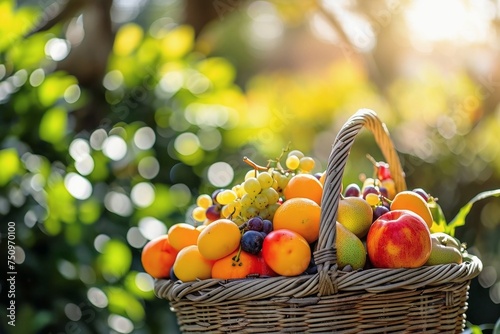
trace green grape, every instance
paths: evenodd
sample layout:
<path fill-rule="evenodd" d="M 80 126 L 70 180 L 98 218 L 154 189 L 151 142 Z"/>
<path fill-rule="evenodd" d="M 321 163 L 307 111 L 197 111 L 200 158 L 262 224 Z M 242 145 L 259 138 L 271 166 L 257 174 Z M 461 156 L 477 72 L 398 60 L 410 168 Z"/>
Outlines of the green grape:
<path fill-rule="evenodd" d="M 262 172 L 257 176 L 257 180 L 258 180 L 260 184 L 262 189 L 270 188 L 272 186 L 273 182 L 274 181 L 272 175 L 267 172 Z"/>
<path fill-rule="evenodd" d="M 271 204 L 276 203 L 279 199 L 279 193 L 273 188 L 269 188 L 262 190 L 261 194 L 267 197 L 268 203 Z"/>
<path fill-rule="evenodd" d="M 192 214 L 193 219 L 199 222 L 201 222 L 205 221 L 206 217 L 206 208 L 205 208 L 198 206 L 193 209 Z"/>
<path fill-rule="evenodd" d="M 258 171 L 257 171 L 254 169 L 250 170 L 245 174 L 244 181 L 245 179 L 245 181 L 250 178 L 256 178 L 258 175 Z"/>
<path fill-rule="evenodd" d="M 242 184 L 240 184 L 233 186 L 232 189 L 237 195 L 238 198 L 242 198 L 245 193 L 246 195 L 246 193 Z"/>
<path fill-rule="evenodd" d="M 285 188 L 289 181 L 292 176 L 291 174 L 287 175 L 280 175 L 279 179 L 277 180 L 278 182 L 278 187 L 277 191 L 280 192 L 282 192 Z"/>
<path fill-rule="evenodd" d="M 197 197 L 196 204 L 200 207 L 205 209 L 212 205 L 213 203 L 211 196 L 207 194 L 202 194 Z"/>
<path fill-rule="evenodd" d="M 269 210 L 266 208 L 259 210 L 259 217 L 261 217 L 263 219 L 269 219 L 270 215 L 269 214 Z"/>
<path fill-rule="evenodd" d="M 248 207 L 243 207 L 241 211 L 241 215 L 248 220 L 249 219 L 255 217 L 259 215 L 259 211 L 255 206 L 252 206 Z"/>
<path fill-rule="evenodd" d="M 295 156 L 299 158 L 300 159 L 304 157 L 304 155 L 302 151 L 298 150 L 293 150 L 289 152 L 287 156 L 289 157 L 291 156 Z"/>
<path fill-rule="evenodd" d="M 257 178 L 251 177 L 246 180 L 245 181 L 243 186 L 246 192 L 251 195 L 255 196 L 260 193 L 262 188 L 259 181 L 258 182 Z"/>
<path fill-rule="evenodd" d="M 285 163 L 286 167 L 291 170 L 294 170 L 298 168 L 300 164 L 300 158 L 295 155 L 289 155 L 286 160 Z"/>
<path fill-rule="evenodd" d="M 311 172 L 313 169 L 315 165 L 315 162 L 313 158 L 309 157 L 304 157 L 300 159 L 300 161 L 299 168 L 304 172 Z"/>
<path fill-rule="evenodd" d="M 235 204 L 237 202 L 231 202 L 231 203 L 224 205 L 221 210 L 221 215 L 225 218 L 237 216 L 240 212 L 239 208 L 237 208 Z"/>
<path fill-rule="evenodd" d="M 262 194 L 258 194 L 255 198 L 254 204 L 256 208 L 261 209 L 259 210 L 266 208 L 269 202 L 266 196 Z"/>
<path fill-rule="evenodd" d="M 377 206 L 380 202 L 380 200 L 379 195 L 378 195 L 374 193 L 368 193 L 365 197 L 366 202 L 371 206 Z"/>
<path fill-rule="evenodd" d="M 222 204 L 220 205 L 225 205 L 230 203 L 237 199 L 237 194 L 232 190 L 227 189 L 218 193 L 216 198 L 218 203 Z"/>
<path fill-rule="evenodd" d="M 241 199 L 240 203 L 242 208 L 249 207 L 253 205 L 254 205 L 255 198 L 256 197 L 249 194 L 245 194 Z"/>
<path fill-rule="evenodd" d="M 272 219 L 273 218 L 276 211 L 280 206 L 280 204 L 276 203 L 272 203 L 274 204 L 269 205 L 267 209 L 269 215 L 268 219 Z"/>

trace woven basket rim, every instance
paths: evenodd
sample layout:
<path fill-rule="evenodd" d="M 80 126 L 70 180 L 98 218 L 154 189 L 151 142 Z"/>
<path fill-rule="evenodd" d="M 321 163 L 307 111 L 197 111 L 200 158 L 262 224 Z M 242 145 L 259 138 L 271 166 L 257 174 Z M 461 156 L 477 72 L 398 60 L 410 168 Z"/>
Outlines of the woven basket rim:
<path fill-rule="evenodd" d="M 335 227 L 338 204 L 340 197 L 331 194 L 340 194 L 343 171 L 354 139 L 363 126 L 373 132 L 376 141 L 389 164 L 398 192 L 406 189 L 403 170 L 386 127 L 380 120 L 374 111 L 367 109 L 359 109 L 344 125 L 335 139 L 329 159 L 322 203 L 322 213 L 319 238 L 314 256 L 318 269 L 317 274 L 288 277 L 283 276 L 271 277 L 256 277 L 234 280 L 210 279 L 188 282 L 174 281 L 167 279 L 155 280 L 154 291 L 157 297 L 171 301 L 189 300 L 193 302 L 216 303 L 234 303 L 245 300 L 258 300 L 270 298 L 311 298 L 312 303 L 322 296 L 335 294 L 341 291 L 364 291 L 376 293 L 398 289 L 414 289 L 445 284 L 460 284 L 477 276 L 482 271 L 482 263 L 477 256 L 470 255 L 460 264 L 435 265 L 409 269 L 404 268 L 394 269 L 371 268 L 347 272 L 339 269 L 336 263 Z"/>

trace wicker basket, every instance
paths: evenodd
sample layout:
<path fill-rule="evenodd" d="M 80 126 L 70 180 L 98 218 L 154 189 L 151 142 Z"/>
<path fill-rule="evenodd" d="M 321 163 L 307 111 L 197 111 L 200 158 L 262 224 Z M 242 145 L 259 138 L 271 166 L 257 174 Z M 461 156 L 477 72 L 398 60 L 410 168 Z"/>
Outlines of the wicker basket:
<path fill-rule="evenodd" d="M 291 277 L 249 278 L 237 280 L 208 279 L 184 283 L 180 281 L 160 280 L 155 281 L 155 293 L 160 298 L 167 299 L 176 315 L 180 329 L 185 333 L 354 333 L 461 333 L 465 326 L 465 316 L 470 281 L 481 272 L 482 264 L 478 257 L 470 256 L 463 263 L 421 267 L 414 269 L 369 269 L 346 272 L 336 266 L 335 224 L 343 171 L 355 137 L 363 127 L 371 130 L 390 167 L 398 191 L 406 189 L 405 181 L 400 162 L 385 126 L 372 110 L 360 110 L 349 119 L 340 131 L 336 139 L 329 159 L 322 203 L 322 214 L 319 240 L 313 255 L 318 269 L 318 274 Z"/>

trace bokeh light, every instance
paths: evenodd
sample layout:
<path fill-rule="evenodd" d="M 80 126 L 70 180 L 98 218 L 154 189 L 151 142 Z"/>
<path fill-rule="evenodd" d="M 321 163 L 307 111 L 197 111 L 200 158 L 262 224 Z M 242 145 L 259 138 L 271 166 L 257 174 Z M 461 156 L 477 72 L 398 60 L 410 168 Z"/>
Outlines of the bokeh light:
<path fill-rule="evenodd" d="M 76 199 L 83 200 L 87 199 L 91 196 L 92 192 L 92 185 L 90 181 L 78 174 L 74 173 L 69 173 L 65 176 L 64 183 L 66 188 L 71 195 Z"/>
<path fill-rule="evenodd" d="M 232 167 L 228 163 L 224 162 L 218 162 L 213 164 L 208 168 L 207 173 L 207 179 L 213 186 L 218 187 L 224 187 L 228 185 L 233 181 L 234 175 L 234 171 Z"/>
<path fill-rule="evenodd" d="M 102 145 L 102 149 L 104 154 L 111 159 L 115 161 L 118 161 L 124 158 L 127 153 L 127 145 L 124 139 L 117 135 L 111 135 L 105 139 Z"/>
<path fill-rule="evenodd" d="M 153 217 L 146 217 L 139 220 L 138 227 L 141 233 L 147 240 L 151 240 L 159 236 L 163 235 L 167 233 L 167 228 L 164 223 Z"/>

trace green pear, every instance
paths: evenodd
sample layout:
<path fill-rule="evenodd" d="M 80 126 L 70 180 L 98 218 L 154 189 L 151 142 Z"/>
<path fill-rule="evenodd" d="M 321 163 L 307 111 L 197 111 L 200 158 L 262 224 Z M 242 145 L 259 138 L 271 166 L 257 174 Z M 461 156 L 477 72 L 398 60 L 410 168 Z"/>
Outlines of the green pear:
<path fill-rule="evenodd" d="M 462 246 L 459 240 L 443 232 L 436 232 L 431 234 L 431 237 L 433 237 L 439 240 L 441 244 L 446 246 L 453 247 L 457 248 L 460 252 Z"/>
<path fill-rule="evenodd" d="M 430 256 L 425 265 L 434 265 L 454 263 L 461 264 L 462 262 L 462 254 L 460 250 L 460 245 L 458 241 L 454 238 L 444 233 L 437 235 L 434 232 L 431 236 L 431 243 L 432 247 Z"/>
<path fill-rule="evenodd" d="M 361 240 L 357 236 L 344 226 L 338 222 L 336 224 L 336 238 L 337 258 L 337 262 L 339 269 L 343 268 L 347 265 L 351 265 L 354 270 L 362 268 L 365 266 L 367 256 L 366 255 L 366 250 Z"/>
<path fill-rule="evenodd" d="M 347 197 L 339 201 L 337 221 L 339 222 L 359 238 L 365 237 L 373 221 L 373 211 L 370 205 L 361 197 Z"/>

